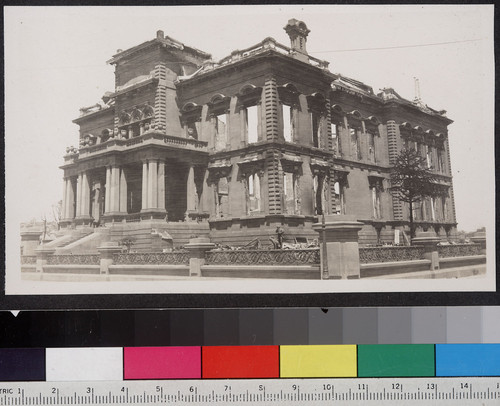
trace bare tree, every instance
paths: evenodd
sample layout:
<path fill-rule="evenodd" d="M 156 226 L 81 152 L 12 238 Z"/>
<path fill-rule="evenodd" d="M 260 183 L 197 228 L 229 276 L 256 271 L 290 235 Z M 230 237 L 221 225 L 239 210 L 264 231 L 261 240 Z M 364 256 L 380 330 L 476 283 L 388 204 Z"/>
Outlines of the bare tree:
<path fill-rule="evenodd" d="M 52 213 L 53 219 L 55 222 L 57 226 L 57 230 L 61 229 L 60 228 L 60 222 L 62 218 L 62 200 L 59 200 L 57 203 L 52 205 Z"/>
<path fill-rule="evenodd" d="M 422 200 L 426 197 L 439 195 L 442 191 L 442 187 L 436 183 L 436 179 L 427 165 L 427 159 L 421 156 L 413 149 L 403 149 L 397 157 L 391 172 L 391 185 L 390 190 L 398 199 L 409 204 L 410 235 L 413 239 L 415 230 L 414 226 L 413 209 L 414 205 Z"/>

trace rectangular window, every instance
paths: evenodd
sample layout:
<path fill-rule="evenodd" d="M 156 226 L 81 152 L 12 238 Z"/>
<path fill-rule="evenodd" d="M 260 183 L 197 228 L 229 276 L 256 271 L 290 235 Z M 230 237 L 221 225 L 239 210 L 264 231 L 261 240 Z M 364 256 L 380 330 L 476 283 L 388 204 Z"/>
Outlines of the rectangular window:
<path fill-rule="evenodd" d="M 246 121 L 247 139 L 249 144 L 254 143 L 258 141 L 258 106 L 251 106 L 246 108 Z"/>
<path fill-rule="evenodd" d="M 432 160 L 432 147 L 428 145 L 425 145 L 425 152 L 427 164 L 428 169 L 429 168 L 431 168 L 433 163 Z"/>
<path fill-rule="evenodd" d="M 319 114 L 314 112 L 311 113 L 312 129 L 312 142 L 313 146 L 319 148 L 320 146 L 320 124 L 321 118 Z"/>
<path fill-rule="evenodd" d="M 216 116 L 215 117 L 215 150 L 220 151 L 226 148 L 227 144 L 227 114 L 221 114 Z"/>
<path fill-rule="evenodd" d="M 436 202 L 434 197 L 431 197 L 430 200 L 431 218 L 432 221 L 436 221 Z"/>
<path fill-rule="evenodd" d="M 294 173 L 288 172 L 284 172 L 283 177 L 283 185 L 284 207 L 284 212 L 287 214 L 296 214 L 297 210 L 297 177 Z"/>
<path fill-rule="evenodd" d="M 188 122 L 186 125 L 187 138 L 199 139 L 198 138 L 198 134 L 199 122 L 197 122 L 191 121 L 193 122 Z"/>
<path fill-rule="evenodd" d="M 351 149 L 351 157 L 355 159 L 360 160 L 361 158 L 360 143 L 358 130 L 354 128 L 350 128 L 349 131 L 350 131 Z"/>
<path fill-rule="evenodd" d="M 283 105 L 283 132 L 284 138 L 286 142 L 293 142 L 294 128 L 294 115 L 292 107 L 288 105 Z"/>
<path fill-rule="evenodd" d="M 372 204 L 372 214 L 373 218 L 378 219 L 382 218 L 381 198 L 382 188 L 382 179 L 378 178 L 370 178 L 370 189 Z"/>
<path fill-rule="evenodd" d="M 249 175 L 247 179 L 248 201 L 248 213 L 257 212 L 261 212 L 261 196 L 260 177 L 258 173 L 254 173 L 256 174 Z"/>
<path fill-rule="evenodd" d="M 332 122 L 331 125 L 331 131 L 334 149 L 334 150 L 338 156 L 342 155 L 340 139 L 339 126 L 338 124 Z"/>
<path fill-rule="evenodd" d="M 438 170 L 442 173 L 445 173 L 444 156 L 444 150 L 440 148 L 437 151 L 438 166 Z"/>
<path fill-rule="evenodd" d="M 228 194 L 229 185 L 227 177 L 223 177 L 218 180 L 215 190 L 216 215 L 216 218 L 223 218 L 228 216 L 229 206 L 229 192 Z"/>
<path fill-rule="evenodd" d="M 314 210 L 316 215 L 322 215 L 326 207 L 326 183 L 324 175 L 315 175 L 313 181 L 313 188 L 314 206 Z"/>
<path fill-rule="evenodd" d="M 335 202 L 335 214 L 346 214 L 346 204 L 345 193 L 346 183 L 344 179 L 340 179 L 340 180 L 335 182 L 334 184 Z"/>
<path fill-rule="evenodd" d="M 443 220 L 446 221 L 447 221 L 449 216 L 448 215 L 448 197 L 443 196 L 442 198 L 442 202 Z"/>
<path fill-rule="evenodd" d="M 373 133 L 369 132 L 367 133 L 368 141 L 368 146 L 369 160 L 374 163 L 376 162 L 375 149 L 375 136 Z"/>
<path fill-rule="evenodd" d="M 413 219 L 417 221 L 421 220 L 422 218 L 422 206 L 423 202 L 414 202 L 412 208 L 413 206 Z"/>

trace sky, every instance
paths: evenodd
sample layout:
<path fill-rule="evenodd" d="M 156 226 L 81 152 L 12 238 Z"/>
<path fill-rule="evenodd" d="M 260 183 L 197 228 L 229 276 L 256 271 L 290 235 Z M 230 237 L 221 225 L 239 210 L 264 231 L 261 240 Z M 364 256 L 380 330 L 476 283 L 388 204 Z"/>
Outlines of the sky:
<path fill-rule="evenodd" d="M 78 126 L 71 121 L 79 116 L 79 108 L 97 103 L 105 92 L 114 90 L 114 68 L 106 63 L 118 49 L 126 49 L 154 38 L 157 30 L 186 44 L 210 53 L 216 61 L 236 50 L 246 48 L 270 36 L 286 46 L 290 42 L 283 28 L 291 17 L 304 21 L 311 30 L 306 47 L 311 55 L 330 62 L 330 70 L 361 81 L 373 87 L 375 92 L 384 87 L 393 87 L 403 98 L 414 98 L 414 77 L 419 78 L 422 102 L 437 110 L 444 109 L 454 122 L 449 128 L 449 134 L 458 228 L 471 232 L 481 226 L 494 228 L 494 79 L 493 6 L 253 6 L 142 7 L 8 7 L 4 8 L 5 71 L 6 207 L 7 227 L 18 233 L 20 222 L 51 215 L 51 206 L 62 198 L 63 184 L 61 166 L 66 146 L 78 146 Z"/>

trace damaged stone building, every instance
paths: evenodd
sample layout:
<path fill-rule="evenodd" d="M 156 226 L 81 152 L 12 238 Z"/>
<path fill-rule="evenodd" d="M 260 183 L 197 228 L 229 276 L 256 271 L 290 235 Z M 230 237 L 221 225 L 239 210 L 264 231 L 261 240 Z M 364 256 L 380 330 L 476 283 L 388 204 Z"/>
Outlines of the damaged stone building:
<path fill-rule="evenodd" d="M 63 161 L 64 183 L 61 234 L 68 234 L 66 246 L 73 246 L 72 252 L 91 250 L 106 240 L 116 241 L 128 237 L 134 240 L 137 251 L 160 250 L 169 238 L 175 246 L 182 246 L 193 235 L 210 237 L 212 242 L 240 246 L 258 238 L 265 246 L 280 226 L 285 232 L 285 241 L 306 241 L 319 237 L 312 227 L 325 214 L 353 214 L 364 226 L 360 233 L 360 244 L 403 243 L 402 230 L 408 230 L 408 207 L 389 192 L 390 169 L 401 148 L 412 146 L 422 153 L 446 192 L 439 198 L 427 199 L 415 207 L 416 225 L 423 230 L 432 229 L 444 239 L 454 238 L 456 231 L 447 126 L 452 122 L 443 111 L 436 111 L 420 103 L 403 99 L 389 87 L 376 94 L 372 88 L 358 81 L 331 72 L 327 63 L 307 53 L 308 28 L 304 22 L 291 19 L 284 28 L 291 42 L 288 47 L 269 37 L 248 49 L 236 50 L 218 62 L 212 60 L 211 55 L 157 32 L 154 39 L 118 53 L 107 62 L 115 67 L 114 91 L 105 93 L 102 103 L 81 110 L 81 115 L 73 121 L 80 126 L 79 147 L 69 147 Z M 87 243 L 76 244 L 78 237 Z"/>

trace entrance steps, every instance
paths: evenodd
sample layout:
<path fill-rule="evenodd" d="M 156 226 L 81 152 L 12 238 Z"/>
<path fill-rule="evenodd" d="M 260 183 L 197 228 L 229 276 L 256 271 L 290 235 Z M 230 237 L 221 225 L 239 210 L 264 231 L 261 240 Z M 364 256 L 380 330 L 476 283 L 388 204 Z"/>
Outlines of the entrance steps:
<path fill-rule="evenodd" d="M 167 222 L 160 220 L 143 220 L 143 221 L 131 223 L 114 223 L 106 227 L 109 231 L 109 241 L 113 241 L 118 243 L 122 243 L 127 240 L 131 242 L 130 250 L 134 252 L 161 252 L 165 249 L 172 248 L 178 248 L 188 243 L 190 238 L 194 236 L 203 237 L 208 237 L 209 233 L 209 227 L 208 223 L 187 222 Z"/>
<path fill-rule="evenodd" d="M 71 235 L 71 238 L 58 246 L 58 248 L 62 248 L 68 246 L 85 237 L 89 235 L 94 233 L 94 229 L 90 228 L 83 228 L 85 229 L 81 229 L 73 230 L 73 231 Z"/>

